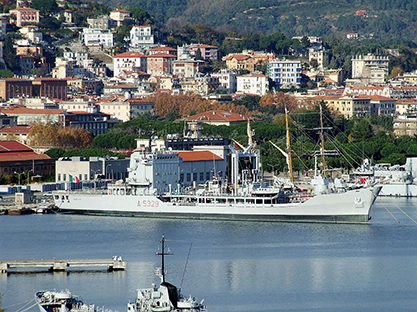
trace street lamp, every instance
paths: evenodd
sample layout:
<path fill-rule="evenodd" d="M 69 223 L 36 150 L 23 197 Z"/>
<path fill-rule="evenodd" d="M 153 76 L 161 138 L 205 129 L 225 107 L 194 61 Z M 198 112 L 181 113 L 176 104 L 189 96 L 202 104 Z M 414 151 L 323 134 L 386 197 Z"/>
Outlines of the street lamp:
<path fill-rule="evenodd" d="M 275 167 L 276 167 L 280 164 L 271 165 L 273 164 L 266 164 L 272 168 L 273 177 L 274 175 L 275 177 Z"/>
<path fill-rule="evenodd" d="M 107 180 L 108 177 L 108 167 L 112 166 L 112 164 L 108 164 L 107 166 L 106 164 L 106 169 L 105 176 Z"/>
<path fill-rule="evenodd" d="M 34 170 L 33 169 L 29 169 L 31 170 L 28 170 L 27 184 L 29 185 L 30 179 L 30 172 L 33 172 L 34 174 Z"/>
<path fill-rule="evenodd" d="M 13 173 L 18 175 L 18 185 L 20 185 L 20 178 L 23 173 L 24 175 L 24 172 L 20 173 L 19 173 L 15 171 L 15 172 Z"/>
<path fill-rule="evenodd" d="M 91 170 L 94 174 L 94 192 L 96 189 L 96 183 L 97 173 L 100 172 L 100 169 L 95 170 L 91 169 Z"/>

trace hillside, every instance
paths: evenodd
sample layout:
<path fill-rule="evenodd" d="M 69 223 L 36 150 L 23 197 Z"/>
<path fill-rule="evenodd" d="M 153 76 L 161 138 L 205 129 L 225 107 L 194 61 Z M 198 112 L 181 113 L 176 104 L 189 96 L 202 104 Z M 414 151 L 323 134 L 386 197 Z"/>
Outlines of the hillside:
<path fill-rule="evenodd" d="M 301 35 L 325 36 L 333 33 L 343 36 L 350 32 L 357 32 L 364 37 L 372 37 L 385 40 L 401 39 L 417 40 L 417 1 L 411 0 L 332 0 L 310 1 L 284 0 L 271 1 L 267 0 L 151 0 L 125 0 L 124 5 L 143 8 L 151 14 L 158 21 L 165 24 L 174 31 L 177 25 L 201 23 L 225 30 L 243 33 L 251 33 L 256 32 L 264 34 L 283 32 L 288 36 Z M 366 10 L 367 17 L 354 15 L 357 10 Z M 107 0 L 109 4 L 116 5 L 116 0 Z"/>

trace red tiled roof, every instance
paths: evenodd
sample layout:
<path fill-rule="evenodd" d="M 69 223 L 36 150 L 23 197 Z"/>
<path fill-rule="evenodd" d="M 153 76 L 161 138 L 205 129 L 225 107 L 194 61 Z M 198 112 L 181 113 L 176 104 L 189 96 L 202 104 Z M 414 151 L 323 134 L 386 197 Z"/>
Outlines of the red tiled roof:
<path fill-rule="evenodd" d="M 126 52 L 113 56 L 113 58 L 139 58 L 146 57 L 146 56 L 137 52 Z"/>
<path fill-rule="evenodd" d="M 132 12 L 125 10 L 121 9 L 117 9 L 110 12 L 121 12 L 126 13 L 130 13 Z"/>
<path fill-rule="evenodd" d="M 366 95 L 365 98 L 369 98 L 374 101 L 395 101 L 395 99 L 379 95 Z"/>
<path fill-rule="evenodd" d="M 31 11 L 35 11 L 39 12 L 39 10 L 31 8 L 25 7 L 23 8 L 17 8 L 10 10 L 10 12 L 15 11 L 29 11 L 27 10 Z"/>
<path fill-rule="evenodd" d="M 259 73 L 250 73 L 248 74 L 242 75 L 239 77 L 267 77 L 266 75 Z"/>
<path fill-rule="evenodd" d="M 232 55 L 228 57 L 224 60 L 230 60 L 234 58 L 238 60 L 239 61 L 247 60 L 248 59 L 252 58 L 253 57 L 246 55 Z"/>
<path fill-rule="evenodd" d="M 179 152 L 179 157 L 181 157 L 182 158 L 184 162 L 189 161 L 197 161 L 212 160 L 210 161 L 217 160 L 222 160 L 222 158 L 215 154 L 209 151 L 187 151 L 185 152 Z"/>
<path fill-rule="evenodd" d="M 169 47 L 156 47 L 158 48 L 153 48 L 148 51 L 177 51 L 176 49 Z"/>
<path fill-rule="evenodd" d="M 4 127 L 0 128 L 0 133 L 15 134 L 28 134 L 31 128 L 31 126 L 14 126 L 10 127 Z"/>
<path fill-rule="evenodd" d="M 103 88 L 110 89 L 133 89 L 137 88 L 137 87 L 125 84 L 118 84 L 120 85 L 110 86 L 106 86 Z"/>
<path fill-rule="evenodd" d="M 219 48 L 217 46 L 213 46 L 205 44 L 202 44 L 198 45 L 194 45 L 189 48 L 217 48 L 215 49 Z"/>
<path fill-rule="evenodd" d="M 0 162 L 11 161 L 18 161 L 37 160 L 42 160 L 51 159 L 48 155 L 44 154 L 36 154 L 35 152 L 31 152 L 29 153 L 24 153 L 9 155 L 11 154 L 0 154 Z"/>
<path fill-rule="evenodd" d="M 149 55 L 146 57 L 151 58 L 157 57 L 168 58 L 176 58 L 177 56 L 166 53 L 154 53 L 156 54 Z"/>
<path fill-rule="evenodd" d="M 64 110 L 58 109 L 32 109 L 24 107 L 11 107 L 7 108 L 2 107 L 1 109 L 0 107 L 0 112 L 6 115 L 12 114 L 25 115 L 54 115 L 61 114 L 65 111 Z"/>
<path fill-rule="evenodd" d="M 33 152 L 33 150 L 27 146 L 23 144 L 16 141 L 0 141 L 0 153 L 8 153 L 25 152 Z"/>

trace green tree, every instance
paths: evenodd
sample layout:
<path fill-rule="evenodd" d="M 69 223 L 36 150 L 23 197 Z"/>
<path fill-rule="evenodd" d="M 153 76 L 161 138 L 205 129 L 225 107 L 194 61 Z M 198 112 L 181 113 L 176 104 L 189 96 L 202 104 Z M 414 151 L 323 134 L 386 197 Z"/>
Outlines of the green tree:
<path fill-rule="evenodd" d="M 128 8 L 128 9 L 132 14 L 132 18 L 136 20 L 140 25 L 152 25 L 154 22 L 152 16 L 145 10 L 141 8 L 134 7 L 132 8 Z"/>
<path fill-rule="evenodd" d="M 353 131 L 351 135 L 354 140 L 357 141 L 363 141 L 372 137 L 373 136 L 373 132 L 372 127 L 370 123 L 367 119 L 362 119 L 357 123 L 356 123 L 353 129 Z"/>
<path fill-rule="evenodd" d="M 417 144 L 415 143 L 413 143 L 409 145 L 406 151 L 407 155 L 410 156 L 417 156 Z"/>
<path fill-rule="evenodd" d="M 45 152 L 49 157 L 56 159 L 62 157 L 65 153 L 66 151 L 64 149 L 60 148 L 52 148 Z"/>
<path fill-rule="evenodd" d="M 18 36 L 12 32 L 10 32 L 6 34 L 4 46 L 4 58 L 9 69 L 13 71 L 18 69 L 17 61 L 15 55 L 16 55 L 14 47 L 14 41 L 13 39 Z"/>
<path fill-rule="evenodd" d="M 54 0 L 33 0 L 31 6 L 32 7 L 39 10 L 40 11 L 42 15 L 46 15 L 47 11 L 49 11 L 57 8 L 58 7 L 56 1 Z"/>
<path fill-rule="evenodd" d="M 14 77 L 14 73 L 9 69 L 2 69 L 4 70 L 0 70 L 0 77 L 3 78 L 12 78 Z"/>
<path fill-rule="evenodd" d="M 198 48 L 195 55 L 195 60 L 203 60 L 201 50 Z"/>

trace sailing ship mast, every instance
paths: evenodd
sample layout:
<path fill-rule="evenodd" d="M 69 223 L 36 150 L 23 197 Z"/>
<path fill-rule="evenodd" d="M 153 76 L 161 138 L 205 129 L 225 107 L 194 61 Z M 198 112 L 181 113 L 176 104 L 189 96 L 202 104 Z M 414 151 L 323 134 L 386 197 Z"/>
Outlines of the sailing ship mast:
<path fill-rule="evenodd" d="M 291 182 L 294 182 L 293 171 L 291 151 L 290 140 L 289 128 L 288 117 L 288 112 L 286 108 L 285 109 L 286 128 L 287 147 L 288 157 L 288 165 L 289 169 L 290 177 Z"/>
<path fill-rule="evenodd" d="M 325 155 L 324 150 L 325 152 L 324 145 L 324 136 L 323 119 L 322 108 L 321 104 L 319 104 L 320 108 L 320 125 L 321 143 L 321 152 L 323 169 L 323 173 L 326 178 L 326 166 Z"/>

